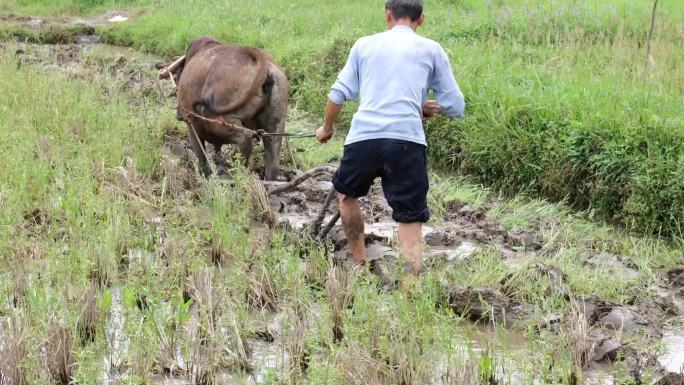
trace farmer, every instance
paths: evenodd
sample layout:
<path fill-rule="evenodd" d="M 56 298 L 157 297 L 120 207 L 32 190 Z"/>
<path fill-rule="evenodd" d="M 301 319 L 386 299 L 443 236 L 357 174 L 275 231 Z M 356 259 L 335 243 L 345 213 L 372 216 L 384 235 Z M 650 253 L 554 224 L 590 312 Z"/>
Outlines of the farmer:
<path fill-rule="evenodd" d="M 400 253 L 406 261 L 406 272 L 418 275 L 422 269 L 422 225 L 428 221 L 430 214 L 427 204 L 428 178 L 425 135 L 423 129 L 423 120 L 441 114 L 453 117 L 462 117 L 465 105 L 463 95 L 456 82 L 446 53 L 438 43 L 415 34 L 424 21 L 422 0 L 386 0 L 385 13 L 388 31 L 359 39 L 352 48 L 347 62 L 329 93 L 323 126 L 316 131 L 316 137 L 322 144 L 330 140 L 334 133 L 333 125 L 345 101 L 360 98 L 360 106 L 354 117 L 345 142 L 344 152 L 339 169 L 333 179 L 334 186 L 339 194 L 340 210 L 344 230 L 356 264 L 365 264 L 364 219 L 357 198 L 367 195 L 375 177 L 381 177 L 384 194 L 393 211 L 393 219 L 397 222 Z M 430 88 L 434 91 L 436 101 L 427 99 Z"/>

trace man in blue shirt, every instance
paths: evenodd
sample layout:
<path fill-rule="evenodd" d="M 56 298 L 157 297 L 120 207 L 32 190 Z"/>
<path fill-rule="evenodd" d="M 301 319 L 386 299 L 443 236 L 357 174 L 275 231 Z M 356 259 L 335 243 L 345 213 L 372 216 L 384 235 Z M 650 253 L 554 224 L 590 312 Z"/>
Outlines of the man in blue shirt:
<path fill-rule="evenodd" d="M 326 142 L 334 135 L 333 125 L 345 101 L 360 98 L 360 105 L 345 141 L 344 154 L 333 182 L 339 196 L 342 223 L 355 263 L 365 264 L 364 220 L 357 198 L 367 195 L 375 178 L 381 177 L 384 195 L 393 211 L 393 219 L 399 223 L 398 234 L 400 252 L 407 262 L 406 270 L 418 275 L 422 268 L 422 225 L 430 218 L 427 204 L 428 178 L 425 135 L 423 129 L 423 120 L 438 114 L 461 118 L 465 108 L 464 98 L 456 82 L 446 53 L 438 43 L 417 35 L 415 30 L 424 23 L 422 0 L 387 0 L 385 6 L 388 31 L 361 38 L 352 47 L 347 63 L 340 73 L 329 95 L 323 126 L 315 133 L 321 144 Z M 436 100 L 428 101 L 428 92 L 434 90 Z"/>

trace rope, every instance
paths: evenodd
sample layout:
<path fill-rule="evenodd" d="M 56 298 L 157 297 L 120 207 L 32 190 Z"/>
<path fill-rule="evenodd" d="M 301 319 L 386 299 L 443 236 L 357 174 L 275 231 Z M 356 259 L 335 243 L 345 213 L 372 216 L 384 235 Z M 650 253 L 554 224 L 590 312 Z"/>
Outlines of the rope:
<path fill-rule="evenodd" d="M 316 136 L 315 133 L 292 132 L 288 133 L 270 133 L 263 130 L 256 130 L 256 136 L 261 137 L 276 137 L 299 138 L 312 138 Z"/>
<path fill-rule="evenodd" d="M 258 130 L 253 130 L 237 124 L 227 122 L 224 118 L 218 119 L 207 118 L 192 111 L 189 111 L 184 108 L 178 102 L 178 107 L 183 115 L 184 120 L 189 123 L 188 120 L 188 116 L 207 122 L 222 125 L 243 131 L 245 130 L 252 131 L 251 136 L 255 138 L 261 139 L 265 137 L 274 137 L 297 138 L 312 138 L 316 136 L 315 133 L 291 132 L 293 133 L 270 133 L 262 129 Z"/>

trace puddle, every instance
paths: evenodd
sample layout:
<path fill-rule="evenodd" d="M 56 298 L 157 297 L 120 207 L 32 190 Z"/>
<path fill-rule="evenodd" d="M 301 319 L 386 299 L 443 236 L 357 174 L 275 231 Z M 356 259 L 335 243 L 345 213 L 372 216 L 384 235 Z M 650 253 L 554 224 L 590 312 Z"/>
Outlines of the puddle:
<path fill-rule="evenodd" d="M 424 254 L 424 258 L 426 262 L 443 260 L 447 262 L 462 261 L 468 259 L 481 248 L 477 244 L 470 242 L 464 241 L 455 248 L 442 246 L 428 247 Z"/>
<path fill-rule="evenodd" d="M 668 328 L 664 330 L 663 335 L 664 352 L 658 359 L 659 363 L 663 366 L 664 369 L 671 373 L 684 374 L 684 329 L 678 328 Z"/>
<path fill-rule="evenodd" d="M 278 224 L 282 226 L 286 226 L 296 231 L 301 231 L 305 229 L 310 224 L 314 221 L 315 217 L 314 215 L 309 215 L 301 213 L 290 213 L 278 216 Z M 327 215 L 323 223 L 327 223 L 333 216 Z"/>
<path fill-rule="evenodd" d="M 1 316 L 0 317 L 0 348 L 1 350 L 4 346 L 4 332 L 5 322 L 6 318 Z"/>
<path fill-rule="evenodd" d="M 249 375 L 246 379 L 241 376 L 234 374 L 224 370 L 218 373 L 214 383 L 219 384 L 248 384 L 254 384 L 254 380 Z M 186 378 L 177 378 L 160 375 L 152 376 L 148 383 L 151 385 L 193 385 L 193 381 Z"/>
<path fill-rule="evenodd" d="M 129 18 L 124 16 L 120 14 L 119 14 L 117 15 L 116 15 L 107 20 L 108 22 L 113 23 L 118 23 L 123 22 L 129 20 Z"/>
<path fill-rule="evenodd" d="M 108 346 L 107 352 L 104 357 L 104 366 L 103 383 L 104 385 L 120 383 L 122 373 L 127 361 L 130 340 L 124 329 L 124 324 L 125 320 L 124 315 L 122 292 L 120 286 L 114 286 L 110 289 L 111 297 L 111 305 L 108 319 L 105 324 L 105 336 Z"/>
<path fill-rule="evenodd" d="M 479 325 L 470 332 L 464 332 L 461 339 L 454 338 L 448 350 L 438 353 L 434 353 L 437 363 L 434 368 L 430 383 L 442 385 L 458 383 L 470 383 L 479 373 L 480 357 L 488 356 L 492 358 L 491 363 L 495 366 L 493 374 L 497 383 L 512 385 L 525 385 L 530 384 L 539 385 L 546 384 L 537 374 L 526 368 L 527 364 L 534 359 L 536 352 L 532 349 L 527 338 L 523 333 L 513 330 L 496 328 L 490 325 Z M 591 367 L 583 373 L 583 385 L 614 385 L 613 366 L 609 363 L 593 363 Z"/>
<path fill-rule="evenodd" d="M 287 359 L 284 349 L 280 348 L 276 342 L 271 343 L 258 339 L 251 338 L 246 340 L 251 351 L 249 363 L 253 370 L 253 376 L 257 383 L 262 383 L 268 378 L 270 378 L 269 374 L 273 372 L 279 378 L 283 376 L 285 372 L 285 367 Z"/>
<path fill-rule="evenodd" d="M 484 361 L 479 360 L 486 356 L 490 358 L 494 377 L 497 383 L 514 385 L 531 384 L 542 384 L 530 375 L 517 360 L 524 358 L 528 360 L 533 353 L 529 350 L 527 338 L 520 332 L 509 330 L 498 329 L 490 325 L 479 325 L 463 332 L 460 338 L 455 338 L 450 341 L 446 351 L 434 352 L 436 365 L 430 383 L 438 385 L 460 383 L 469 383 L 476 380 L 481 368 L 477 365 L 484 365 Z"/>
<path fill-rule="evenodd" d="M 131 269 L 136 266 L 143 266 L 150 265 L 154 263 L 156 258 L 154 252 L 152 252 L 140 249 L 131 249 L 124 257 L 124 261 L 128 269 Z"/>

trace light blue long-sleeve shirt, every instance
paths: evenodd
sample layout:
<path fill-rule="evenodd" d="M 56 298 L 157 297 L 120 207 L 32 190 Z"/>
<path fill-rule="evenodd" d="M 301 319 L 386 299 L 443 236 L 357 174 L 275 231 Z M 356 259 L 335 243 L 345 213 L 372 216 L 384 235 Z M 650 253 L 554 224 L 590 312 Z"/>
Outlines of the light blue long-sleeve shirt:
<path fill-rule="evenodd" d="M 407 26 L 399 25 L 388 31 L 361 38 L 352 47 L 347 63 L 340 73 L 329 95 L 329 99 L 334 103 L 340 105 L 347 101 L 360 97 L 360 106 L 353 119 L 345 144 L 374 139 L 399 139 L 427 145 L 422 123 L 422 107 L 427 101 L 429 90 L 433 90 L 437 102 L 443 109 L 444 114 L 453 117 L 463 117 L 465 104 L 463 95 L 455 79 L 446 53 L 437 42 L 420 36 Z"/>

